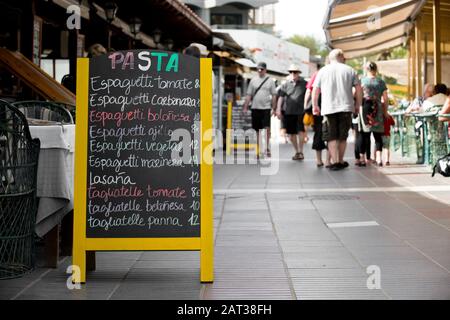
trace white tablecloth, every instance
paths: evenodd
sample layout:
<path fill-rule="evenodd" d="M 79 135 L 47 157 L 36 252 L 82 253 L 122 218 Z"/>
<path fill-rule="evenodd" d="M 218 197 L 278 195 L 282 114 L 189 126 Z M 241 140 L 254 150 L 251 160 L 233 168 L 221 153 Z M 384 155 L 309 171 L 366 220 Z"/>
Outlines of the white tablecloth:
<path fill-rule="evenodd" d="M 60 222 L 65 215 L 73 209 L 73 195 L 74 185 L 73 181 L 74 169 L 75 125 L 51 125 L 47 126 L 30 126 L 30 133 L 33 138 L 39 138 L 41 143 L 41 148 L 39 158 L 37 177 L 37 196 L 39 199 L 38 211 L 36 219 L 36 231 L 37 235 L 42 237 Z"/>

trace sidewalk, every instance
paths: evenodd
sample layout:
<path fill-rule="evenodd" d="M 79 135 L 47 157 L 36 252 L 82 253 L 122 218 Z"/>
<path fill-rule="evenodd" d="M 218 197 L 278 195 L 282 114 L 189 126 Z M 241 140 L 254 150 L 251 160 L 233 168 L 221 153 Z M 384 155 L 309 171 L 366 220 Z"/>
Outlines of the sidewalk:
<path fill-rule="evenodd" d="M 81 290 L 68 290 L 66 269 L 71 261 L 70 257 L 65 258 L 58 269 L 39 269 L 24 278 L 0 282 L 0 299 L 427 299 L 450 299 L 450 180 L 442 177 L 432 178 L 425 167 L 414 165 L 394 165 L 399 162 L 393 158 L 391 168 L 355 168 L 350 155 L 353 147 L 349 146 L 349 169 L 337 172 L 316 168 L 310 143 L 305 146 L 305 162 L 290 161 L 292 147 L 287 144 L 280 144 L 280 167 L 277 175 L 261 177 L 258 165 L 217 165 L 214 172 L 215 208 L 215 283 L 203 285 L 199 283 L 199 252 L 133 252 L 97 253 L 97 271 L 88 274 L 87 283 Z M 381 290 L 367 289 L 367 266 L 378 266 L 381 273 Z"/>

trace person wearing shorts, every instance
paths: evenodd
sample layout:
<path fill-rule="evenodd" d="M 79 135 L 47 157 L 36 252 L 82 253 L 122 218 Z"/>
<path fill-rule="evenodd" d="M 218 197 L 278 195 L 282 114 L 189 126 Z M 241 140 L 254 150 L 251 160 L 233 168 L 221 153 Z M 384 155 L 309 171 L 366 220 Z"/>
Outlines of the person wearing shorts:
<path fill-rule="evenodd" d="M 284 118 L 286 129 L 286 133 L 289 134 L 291 142 L 295 151 L 295 155 L 291 158 L 294 160 L 304 160 L 303 148 L 305 137 L 305 129 L 303 121 L 304 111 L 304 102 L 306 91 L 306 81 L 300 77 L 301 71 L 297 65 L 292 64 L 288 70 L 291 76 L 290 80 L 286 82 L 281 86 L 279 94 L 277 110 L 277 117 L 281 117 L 282 110 L 284 110 Z"/>
<path fill-rule="evenodd" d="M 335 49 L 329 53 L 330 64 L 322 68 L 317 75 L 313 91 L 313 109 L 314 115 L 324 115 L 326 124 L 322 127 L 326 132 L 324 136 L 328 142 L 328 146 L 333 163 L 330 167 L 331 170 L 340 170 L 349 166 L 348 162 L 344 161 L 344 157 L 347 144 L 348 133 L 352 125 L 352 114 L 358 114 L 362 101 L 362 90 L 359 78 L 355 70 L 349 66 L 345 64 L 344 52 L 339 49 Z M 321 108 L 318 104 L 318 98 L 321 93 Z M 355 88 L 355 92 L 356 102 L 353 93 L 353 88 Z"/>
<path fill-rule="evenodd" d="M 252 118 L 252 127 L 255 131 L 259 131 L 270 127 L 271 113 L 271 109 L 268 110 L 264 109 L 253 109 L 251 110 Z"/>
<path fill-rule="evenodd" d="M 246 99 L 242 110 L 247 113 L 251 101 L 252 128 L 257 132 L 257 141 L 258 151 L 257 158 L 259 158 L 259 153 L 261 149 L 260 138 L 260 132 L 265 129 L 266 133 L 266 156 L 271 157 L 269 144 L 270 138 L 270 133 L 271 117 L 274 113 L 276 108 L 276 98 L 277 100 L 276 86 L 274 80 L 267 75 L 267 65 L 263 61 L 257 64 L 258 75 L 251 80 L 248 87 Z"/>

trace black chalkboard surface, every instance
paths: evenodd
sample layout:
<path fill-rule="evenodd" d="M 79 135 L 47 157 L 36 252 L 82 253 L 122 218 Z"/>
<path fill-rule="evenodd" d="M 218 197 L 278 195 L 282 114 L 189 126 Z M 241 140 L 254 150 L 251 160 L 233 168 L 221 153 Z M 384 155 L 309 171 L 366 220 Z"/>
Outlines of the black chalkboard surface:
<path fill-rule="evenodd" d="M 200 143 L 199 133 L 200 109 L 200 60 L 193 57 L 171 52 L 140 50 L 119 52 L 90 59 L 89 65 L 88 155 L 87 171 L 86 238 L 165 238 L 200 237 Z M 186 141 L 179 139 L 171 141 L 175 129 L 186 129 L 192 140 L 189 144 L 189 161 L 173 158 L 172 151 L 180 151 L 184 158 L 185 154 L 180 150 L 186 150 Z"/>

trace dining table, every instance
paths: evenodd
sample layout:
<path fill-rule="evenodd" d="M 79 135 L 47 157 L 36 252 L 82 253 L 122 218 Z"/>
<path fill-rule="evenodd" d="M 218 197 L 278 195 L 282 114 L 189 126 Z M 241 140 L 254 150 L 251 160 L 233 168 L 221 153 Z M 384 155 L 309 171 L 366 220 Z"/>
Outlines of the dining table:
<path fill-rule="evenodd" d="M 57 267 L 59 244 L 59 232 L 58 227 L 65 216 L 73 211 L 74 201 L 74 162 L 75 140 L 75 124 L 70 124 L 46 123 L 33 121 L 29 121 L 29 127 L 32 138 L 39 138 L 40 142 L 40 151 L 38 164 L 36 194 L 38 201 L 35 230 L 37 236 L 44 238 L 52 233 L 57 235 L 52 237 L 51 242 L 52 250 L 58 252 L 53 252 L 53 262 L 47 263 L 47 266 Z"/>

